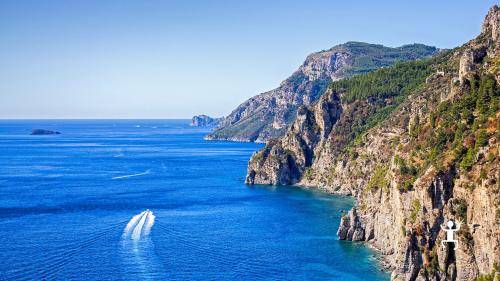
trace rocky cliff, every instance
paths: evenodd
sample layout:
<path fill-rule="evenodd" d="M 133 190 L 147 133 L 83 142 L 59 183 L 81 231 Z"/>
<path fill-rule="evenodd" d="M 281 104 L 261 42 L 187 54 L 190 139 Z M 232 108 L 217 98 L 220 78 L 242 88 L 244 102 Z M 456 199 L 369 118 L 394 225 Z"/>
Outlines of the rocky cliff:
<path fill-rule="evenodd" d="M 287 127 L 295 118 L 297 109 L 302 105 L 309 105 L 318 99 L 326 90 L 330 82 L 338 80 L 358 74 L 366 73 L 375 69 L 392 65 L 396 62 L 420 59 L 435 55 L 439 49 L 419 44 L 407 45 L 396 48 L 391 48 L 383 46 L 358 42 L 349 42 L 334 47 L 328 50 L 310 54 L 299 68 L 276 89 L 260 94 L 246 101 L 240 105 L 230 114 L 222 120 L 217 130 L 207 136 L 206 139 L 211 140 L 255 141 L 260 142 L 265 142 L 272 138 L 280 136 L 285 132 Z"/>
<path fill-rule="evenodd" d="M 479 280 L 492 280 L 499 277 L 500 253 L 500 44 L 500 9 L 495 5 L 488 13 L 479 36 L 460 47 L 424 61 L 402 63 L 366 74 L 333 83 L 317 102 L 297 110 L 296 119 L 281 138 L 271 141 L 249 160 L 247 184 L 294 184 L 320 188 L 332 193 L 351 194 L 357 198 L 355 207 L 342 219 L 338 232 L 340 239 L 356 241 L 366 241 L 381 252 L 384 265 L 391 270 L 393 280 Z M 449 220 L 463 222 L 457 236 L 459 247 L 455 251 L 449 246 L 443 248 L 440 244 L 445 237 L 441 227 Z"/>
<path fill-rule="evenodd" d="M 195 115 L 197 116 L 193 116 L 191 120 L 190 126 L 199 127 L 215 127 L 219 125 L 223 118 L 213 118 L 209 116 L 205 115 Z"/>

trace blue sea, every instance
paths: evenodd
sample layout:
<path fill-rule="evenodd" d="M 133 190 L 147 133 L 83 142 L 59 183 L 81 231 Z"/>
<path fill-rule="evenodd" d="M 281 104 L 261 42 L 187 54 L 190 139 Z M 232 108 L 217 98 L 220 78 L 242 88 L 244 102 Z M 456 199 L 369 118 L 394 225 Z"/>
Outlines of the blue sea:
<path fill-rule="evenodd" d="M 361 243 L 339 241 L 336 234 L 341 215 L 352 206 L 354 199 L 291 187 L 249 186 L 244 184 L 247 162 L 252 153 L 261 148 L 261 144 L 209 141 L 202 140 L 208 129 L 188 127 L 188 120 L 2 120 L 0 127 L 0 280 L 389 280 L 389 275 L 381 270 L 373 251 Z M 149 209 L 151 214 L 145 224 L 130 222 L 133 217 Z M 61 131 L 60 135 L 29 135 L 34 128 Z M 128 222 L 132 231 L 126 229 Z"/>

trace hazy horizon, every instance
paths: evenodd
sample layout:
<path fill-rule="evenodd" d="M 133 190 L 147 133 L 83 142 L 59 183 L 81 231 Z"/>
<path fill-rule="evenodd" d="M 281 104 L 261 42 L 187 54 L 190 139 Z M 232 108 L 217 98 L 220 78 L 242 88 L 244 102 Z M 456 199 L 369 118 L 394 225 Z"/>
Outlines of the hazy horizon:
<path fill-rule="evenodd" d="M 0 69 L 0 119 L 190 119 L 193 115 L 204 114 L 216 117 L 227 115 L 247 98 L 272 89 L 296 70 L 309 53 L 326 49 L 348 41 L 360 41 L 394 47 L 406 44 L 418 43 L 444 48 L 457 47 L 478 35 L 485 15 L 495 1 L 423 1 L 412 3 L 393 1 L 363 3 L 364 8 L 360 9 L 359 4 L 327 1 L 255 1 L 250 3 L 217 1 L 20 1 L 0 2 L 0 59 L 3 63 Z"/>
<path fill-rule="evenodd" d="M 92 117 L 86 118 L 67 118 L 63 117 L 47 118 L 6 118 L 0 117 L 0 120 L 6 120 L 4 121 L 13 120 L 20 120 L 18 121 L 27 120 L 36 120 L 40 121 L 49 120 L 47 121 L 54 120 L 76 120 L 74 121 L 81 120 L 90 120 L 88 121 L 97 120 L 95 121 L 104 120 L 156 120 L 191 120 L 192 118 L 193 117 L 183 118 L 174 118 L 176 117 L 168 118 L 140 118 L 142 117 L 134 118 L 90 118 Z"/>

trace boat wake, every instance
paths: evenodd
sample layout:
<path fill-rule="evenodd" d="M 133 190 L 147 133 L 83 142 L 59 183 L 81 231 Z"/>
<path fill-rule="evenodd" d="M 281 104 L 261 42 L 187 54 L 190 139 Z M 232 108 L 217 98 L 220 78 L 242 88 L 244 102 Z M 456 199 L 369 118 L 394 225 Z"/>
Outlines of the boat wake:
<path fill-rule="evenodd" d="M 120 179 L 128 178 L 133 177 L 145 175 L 149 174 L 151 170 L 148 170 L 142 173 L 128 175 L 112 177 L 113 180 Z"/>
<path fill-rule="evenodd" d="M 129 221 L 124 230 L 123 235 L 124 238 L 130 238 L 134 240 L 138 240 L 142 237 L 150 234 L 152 226 L 154 225 L 155 217 L 152 211 L 146 210 L 135 216 Z"/>
<path fill-rule="evenodd" d="M 154 244 L 149 235 L 156 219 L 152 211 L 146 210 L 132 217 L 124 229 L 121 241 L 121 255 L 125 270 L 128 274 L 125 275 L 133 274 L 139 277 L 138 280 L 161 280 L 165 279 L 163 266 L 156 255 L 154 249 Z"/>

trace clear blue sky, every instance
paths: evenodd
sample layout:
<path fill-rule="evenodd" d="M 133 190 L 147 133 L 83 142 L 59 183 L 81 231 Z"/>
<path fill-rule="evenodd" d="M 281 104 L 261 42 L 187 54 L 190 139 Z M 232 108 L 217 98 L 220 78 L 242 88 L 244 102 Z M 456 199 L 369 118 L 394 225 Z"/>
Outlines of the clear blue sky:
<path fill-rule="evenodd" d="M 487 11 L 496 1 L 483 0 L 465 1 L 332 1 L 152 1 L 148 0 L 126 1 L 85 0 L 77 1 L 28 1 L 0 1 L 0 118 L 190 118 L 193 114 L 225 115 L 246 99 L 258 93 L 274 88 L 300 65 L 308 53 L 329 48 L 337 44 L 353 40 L 395 46 L 416 42 L 446 48 L 458 46 L 479 34 L 480 26 Z"/>

